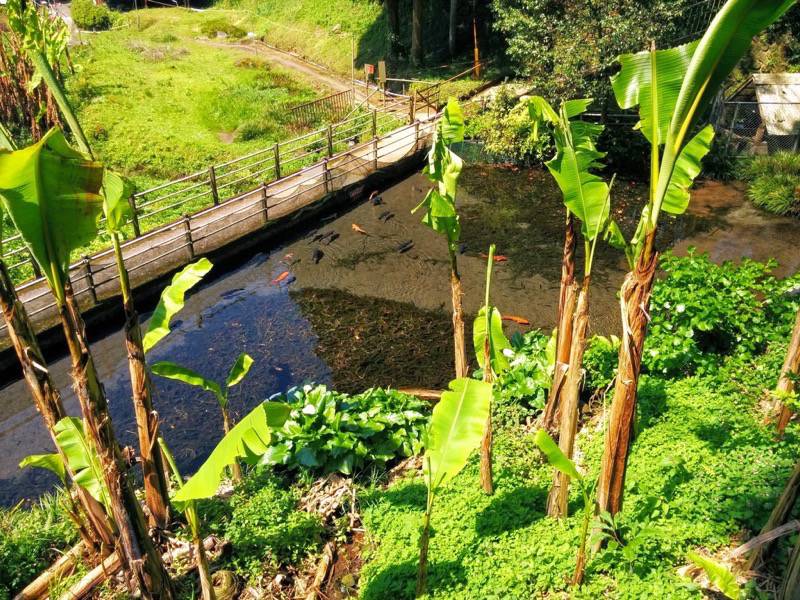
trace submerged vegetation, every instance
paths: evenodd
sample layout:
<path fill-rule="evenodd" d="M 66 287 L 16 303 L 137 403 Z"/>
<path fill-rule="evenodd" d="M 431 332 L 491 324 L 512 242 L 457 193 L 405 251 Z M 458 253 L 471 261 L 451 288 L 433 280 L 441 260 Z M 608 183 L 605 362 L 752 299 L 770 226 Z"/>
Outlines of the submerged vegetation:
<path fill-rule="evenodd" d="M 493 2 L 511 52 L 550 98 L 500 93 L 501 109 L 472 129 L 487 131 L 501 121 L 496 146 L 520 143 L 515 159 L 550 159 L 545 163 L 564 199 L 560 286 L 554 331 L 505 336 L 503 319 L 530 325 L 492 302 L 494 264 L 509 261 L 489 239 L 484 296 L 472 326 L 473 360 L 468 356 L 459 257 L 465 253 L 458 187 L 463 161 L 455 151 L 468 129 L 461 105 L 450 98 L 433 126 L 425 174 L 430 186 L 420 205 L 423 224 L 445 239 L 452 314 L 451 326 L 442 326 L 440 311 L 414 313 L 448 344 L 421 338 L 407 369 L 411 382 L 434 363 L 430 354 L 446 347 L 456 373 L 435 372 L 438 390 L 373 387 L 348 394 L 310 383 L 271 395 L 237 419 L 229 410 L 231 394 L 258 366 L 244 348 L 221 382 L 169 361 L 148 362 L 148 352 L 170 334 L 188 293 L 213 267 L 206 257 L 186 266 L 164 290 L 146 331 L 142 330 L 120 245 L 131 186 L 114 168 L 141 184 L 226 155 L 219 144 L 263 143 L 291 127 L 283 117 L 287 103 L 315 95 L 292 79 L 243 57 L 221 40 L 249 38 L 241 9 L 269 22 L 262 9 L 244 4 L 221 17 L 176 9 L 118 17 L 127 27 L 99 35 L 77 54 L 86 66 L 65 79 L 60 72 L 63 35 L 42 12 L 12 0 L 9 36 L 2 51 L 20 56 L 37 111 L 25 136 L 20 116 L 0 129 L 0 205 L 44 277 L 59 314 L 81 417 L 68 416 L 24 305 L 0 259 L 0 306 L 30 394 L 57 453 L 28 456 L 19 466 L 53 471 L 63 485 L 51 498 L 0 512 L 0 597 L 26 590 L 22 596 L 182 598 L 287 597 L 435 598 L 644 597 L 696 598 L 707 595 L 795 600 L 800 589 L 800 542 L 791 522 L 800 485 L 796 384 L 800 367 L 800 273 L 777 280 L 773 262 L 715 263 L 692 249 L 682 258 L 656 247 L 665 216 L 684 214 L 715 133 L 706 120 L 713 99 L 757 37 L 794 5 L 793 0 L 727 0 L 701 39 L 667 49 L 623 47 L 644 35 L 663 41 L 676 33 L 656 20 L 684 5 L 654 2 L 649 12 L 632 2 L 604 12 L 582 52 L 567 52 L 597 14 L 593 5 L 571 15 L 546 12 L 550 4 L 532 0 L 526 6 L 567 22 L 551 41 L 564 61 L 540 61 L 548 51 L 514 3 Z M 138 448 L 122 448 L 70 276 L 70 255 L 99 239 L 100 215 L 115 252 Z M 154 374 L 212 393 L 223 416 L 217 444 L 192 476 L 183 478 L 161 431 Z M 577 92 L 592 91 L 603 104 L 608 85 L 620 109 L 636 111 L 649 192 L 632 227 L 616 204 L 615 175 L 604 171 L 603 126 L 586 119 L 592 99 L 573 99 Z M 612 245 L 628 270 L 619 292 L 621 334 L 590 337 L 590 292 L 597 246 Z M 768 178 L 794 176 L 795 158 L 781 155 L 748 163 L 754 198 L 780 213 L 794 210 L 758 190 L 781 188 Z M 381 348 L 362 358 L 354 341 L 326 333 L 322 341 L 366 382 L 376 364 L 396 359 L 404 350 Z M 423 63 L 422 2 L 412 3 L 410 60 Z M 403 54 L 396 3 L 386 2 L 389 35 L 382 35 L 395 59 Z M 359 3 L 345 31 L 362 31 L 376 22 L 378 7 Z M 291 1 L 282 7 L 317 28 L 341 2 L 313 16 Z M 449 54 L 458 48 L 458 2 L 450 3 Z M 148 102 L 147 126 L 129 118 L 125 103 Z M 506 235 L 490 215 L 478 225 L 484 235 Z M 85 17 L 101 29 L 102 9 Z M 351 229 L 367 239 L 371 234 L 354 222 Z M 477 51 L 477 13 L 473 5 L 473 35 Z M 315 291 L 294 296 L 313 304 Z M 141 474 L 144 494 L 134 487 Z"/>

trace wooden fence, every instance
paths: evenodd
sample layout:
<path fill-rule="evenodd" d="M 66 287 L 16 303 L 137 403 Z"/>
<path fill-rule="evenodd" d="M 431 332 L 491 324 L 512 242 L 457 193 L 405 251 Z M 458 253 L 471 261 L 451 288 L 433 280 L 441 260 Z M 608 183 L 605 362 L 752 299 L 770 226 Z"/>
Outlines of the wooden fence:
<path fill-rule="evenodd" d="M 301 104 L 290 109 L 293 121 L 306 126 L 323 121 L 332 122 L 340 121 L 346 117 L 352 108 L 354 103 L 354 96 L 352 88 L 344 91 L 339 92 L 308 102 Z"/>
<path fill-rule="evenodd" d="M 379 133 L 357 144 L 328 155 L 326 148 L 322 159 L 268 183 L 257 178 L 249 180 L 255 183 L 245 192 L 222 196 L 218 192 L 223 188 L 217 183 L 217 201 L 198 211 L 129 239 L 122 246 L 132 285 L 137 287 L 182 266 L 196 257 L 217 250 L 241 237 L 297 212 L 331 193 L 356 184 L 372 173 L 397 163 L 426 149 L 431 142 L 435 120 L 405 125 L 383 135 Z M 85 256 L 71 265 L 69 271 L 76 297 L 82 309 L 88 309 L 107 299 L 119 295 L 119 284 L 113 251 L 109 249 L 90 256 Z M 17 286 L 17 291 L 23 301 L 36 329 L 40 331 L 57 323 L 57 314 L 51 293 L 42 277 Z M 0 328 L 0 348 L 8 347 L 5 323 Z M 177 182 L 171 182 L 147 192 L 157 194 Z M 213 179 L 203 173 L 202 184 L 208 187 Z M 187 188 L 198 184 L 189 180 Z M 212 187 L 204 193 L 213 196 Z"/>

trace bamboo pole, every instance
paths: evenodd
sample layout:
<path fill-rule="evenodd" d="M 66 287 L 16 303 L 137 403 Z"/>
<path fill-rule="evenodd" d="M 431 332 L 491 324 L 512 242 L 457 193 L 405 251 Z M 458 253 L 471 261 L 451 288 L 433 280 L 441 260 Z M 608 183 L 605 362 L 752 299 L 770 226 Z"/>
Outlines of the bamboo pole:
<path fill-rule="evenodd" d="M 84 542 L 80 542 L 65 553 L 52 565 L 44 571 L 15 596 L 13 600 L 38 600 L 42 598 L 46 598 L 49 591 L 50 583 L 54 580 L 60 579 L 71 573 L 77 562 L 83 555 L 86 550 Z"/>

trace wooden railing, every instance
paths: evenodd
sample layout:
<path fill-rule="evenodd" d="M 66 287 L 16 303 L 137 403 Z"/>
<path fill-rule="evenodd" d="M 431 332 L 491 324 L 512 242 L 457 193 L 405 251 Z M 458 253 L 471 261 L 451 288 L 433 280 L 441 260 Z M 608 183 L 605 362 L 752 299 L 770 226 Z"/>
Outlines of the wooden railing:
<path fill-rule="evenodd" d="M 345 118 L 352 108 L 354 101 L 353 89 L 348 89 L 308 102 L 301 104 L 290 109 L 293 121 L 302 125 L 310 125 L 322 121 L 335 122 Z"/>

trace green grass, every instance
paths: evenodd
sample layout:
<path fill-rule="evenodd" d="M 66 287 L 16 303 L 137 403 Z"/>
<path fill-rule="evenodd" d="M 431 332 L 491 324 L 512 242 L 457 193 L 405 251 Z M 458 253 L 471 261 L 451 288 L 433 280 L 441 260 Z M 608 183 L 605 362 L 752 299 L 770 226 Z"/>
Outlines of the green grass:
<path fill-rule="evenodd" d="M 78 106 L 79 117 L 97 153 L 106 164 L 133 178 L 139 189 L 205 168 L 211 164 L 242 155 L 299 133 L 286 116 L 286 108 L 316 97 L 319 92 L 303 77 L 272 66 L 252 53 L 240 49 L 211 46 L 198 39 L 205 30 L 221 30 L 235 25 L 215 11 L 198 13 L 177 9 L 141 11 L 141 30 L 137 29 L 137 17 L 130 14 L 124 17 L 128 27 L 84 37 L 89 43 L 75 49 L 73 59 L 81 67 L 67 82 L 69 94 Z"/>
<path fill-rule="evenodd" d="M 754 205 L 769 212 L 782 215 L 800 216 L 800 154 L 789 152 L 779 152 L 773 155 L 753 157 L 742 162 L 737 169 L 737 173 L 740 178 L 748 183 L 747 193 Z"/>

